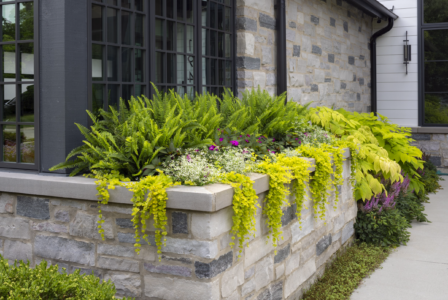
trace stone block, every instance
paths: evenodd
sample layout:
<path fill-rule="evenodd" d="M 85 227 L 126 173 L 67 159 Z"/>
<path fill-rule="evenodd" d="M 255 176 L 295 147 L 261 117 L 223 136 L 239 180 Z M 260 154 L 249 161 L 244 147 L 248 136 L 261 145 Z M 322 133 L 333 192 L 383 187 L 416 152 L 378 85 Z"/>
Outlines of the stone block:
<path fill-rule="evenodd" d="M 432 139 L 435 140 L 442 141 L 446 141 L 447 139 L 446 134 L 432 134 Z"/>
<path fill-rule="evenodd" d="M 274 4 L 272 0 L 238 0 L 237 5 L 238 6 L 246 6 L 260 10 L 266 12 L 272 12 L 274 8 Z"/>
<path fill-rule="evenodd" d="M 342 238 L 341 243 L 343 244 L 354 235 L 354 221 L 351 221 L 343 228 L 342 233 Z"/>
<path fill-rule="evenodd" d="M 255 268 L 255 274 L 253 278 L 255 286 L 255 291 L 258 291 L 264 287 L 268 285 L 273 281 L 274 281 L 274 266 L 272 258 L 269 256 L 265 258 L 258 262 Z"/>
<path fill-rule="evenodd" d="M 119 205 L 111 203 L 110 204 L 101 206 L 102 213 L 103 212 L 107 212 L 118 213 L 126 215 L 132 215 L 132 206 L 130 205 L 125 205 L 127 206 L 121 205 Z M 94 208 L 98 207 L 96 206 L 98 205 L 92 205 L 89 207 Z M 53 200 L 51 203 L 53 204 Z"/>
<path fill-rule="evenodd" d="M 355 63 L 355 58 L 353 56 L 349 56 L 348 58 L 348 62 L 350 65 L 354 65 Z M 353 79 L 356 80 L 356 79 L 357 78 Z"/>
<path fill-rule="evenodd" d="M 162 253 L 174 253 L 182 255 L 192 255 L 204 258 L 210 259 L 215 258 L 218 253 L 218 240 L 210 241 L 202 241 L 187 239 L 183 239 L 167 237 L 166 246 L 162 248 Z"/>
<path fill-rule="evenodd" d="M 266 73 L 262 72 L 255 72 L 253 73 L 254 79 L 254 87 L 255 89 L 259 88 L 263 90 L 266 86 Z"/>
<path fill-rule="evenodd" d="M 441 167 L 442 165 L 442 161 L 441 163 L 442 158 L 440 157 L 435 156 L 431 156 L 429 159 L 436 167 Z"/>
<path fill-rule="evenodd" d="M 331 245 L 332 241 L 332 236 L 333 235 L 329 234 L 325 236 L 316 244 L 316 255 L 319 256 Z"/>
<path fill-rule="evenodd" d="M 201 239 L 213 239 L 217 237 L 226 232 L 230 231 L 233 225 L 233 219 L 232 221 L 233 211 L 233 207 L 228 207 L 217 212 L 212 214 L 200 213 L 193 213 L 191 220 L 191 232 L 194 237 Z"/>
<path fill-rule="evenodd" d="M 135 253 L 134 247 L 128 246 L 119 245 L 103 244 L 98 244 L 97 249 L 98 254 L 108 255 L 112 256 L 129 257 L 134 257 Z"/>
<path fill-rule="evenodd" d="M 237 71 L 237 78 L 240 79 L 253 79 L 253 72 L 247 71 Z"/>
<path fill-rule="evenodd" d="M 310 216 L 305 220 L 303 220 L 301 225 L 299 222 L 294 223 L 291 227 L 292 238 L 292 242 L 293 244 L 299 241 L 304 237 L 309 234 L 314 230 L 315 223 L 315 219 L 311 216 Z"/>
<path fill-rule="evenodd" d="M 22 196 L 17 196 L 17 201 L 16 214 L 19 216 L 23 216 L 36 219 L 46 220 L 50 219 L 49 204 L 50 200 L 36 197 Z"/>
<path fill-rule="evenodd" d="M 335 27 L 336 27 L 336 20 L 334 18 L 330 18 L 330 26 Z"/>
<path fill-rule="evenodd" d="M 229 297 L 234 293 L 236 289 L 244 283 L 244 270 L 243 263 L 240 263 L 224 273 L 221 279 L 221 293 L 223 298 Z"/>
<path fill-rule="evenodd" d="M 259 16 L 259 22 L 261 27 L 264 27 L 269 29 L 276 30 L 276 20 L 270 16 L 262 13 L 260 13 Z"/>
<path fill-rule="evenodd" d="M 148 272 L 155 273 L 180 276 L 186 277 L 190 277 L 192 276 L 192 272 L 190 268 L 184 266 L 168 265 L 157 265 L 149 263 L 144 263 L 144 267 Z"/>
<path fill-rule="evenodd" d="M 293 56 L 296 57 L 300 57 L 301 48 L 300 45 L 293 45 Z"/>
<path fill-rule="evenodd" d="M 79 274 L 84 275 L 92 275 L 92 274 L 97 277 L 101 279 L 103 278 L 103 275 L 101 271 L 100 270 L 84 268 L 75 267 L 71 267 L 71 273 L 73 273 L 78 270 L 79 270 Z"/>
<path fill-rule="evenodd" d="M 335 62 L 335 58 L 334 54 L 328 54 L 328 62 L 330 63 L 334 63 Z"/>
<path fill-rule="evenodd" d="M 334 232 L 336 232 L 340 230 L 345 224 L 345 218 L 344 213 L 342 213 L 336 217 L 333 222 L 334 227 L 333 228 Z M 345 195 L 341 194 L 341 198 L 345 197 L 343 196 Z"/>
<path fill-rule="evenodd" d="M 306 247 L 303 248 L 300 252 L 300 259 L 301 263 L 308 261 L 311 258 L 316 255 L 315 247 L 313 244 L 312 246 Z"/>
<path fill-rule="evenodd" d="M 246 32 L 238 32 L 237 35 L 237 53 L 240 55 L 254 55 L 255 47 L 255 38 L 253 34 Z M 249 68 L 247 69 L 251 69 L 253 68 Z"/>
<path fill-rule="evenodd" d="M 236 19 L 236 30 L 244 30 L 256 32 L 258 28 L 257 21 L 246 17 L 240 17 Z"/>
<path fill-rule="evenodd" d="M 144 276 L 145 285 L 145 289 L 144 293 L 146 297 L 167 300 L 203 300 L 220 299 L 219 278 L 211 282 L 203 282 L 187 280 L 177 278 L 157 277 L 150 275 Z"/>
<path fill-rule="evenodd" d="M 295 269 L 299 268 L 301 260 L 301 253 L 302 252 L 298 251 L 294 253 L 285 261 L 285 272 L 286 276 L 287 276 L 292 273 Z"/>
<path fill-rule="evenodd" d="M 276 75 L 275 73 L 267 73 L 266 86 L 272 86 L 277 84 L 277 80 Z"/>
<path fill-rule="evenodd" d="M 316 25 L 319 25 L 319 18 L 313 15 L 311 15 L 310 20 L 310 21 Z"/>
<path fill-rule="evenodd" d="M 6 193 L 2 193 L 0 196 L 0 214 L 6 213 L 13 214 L 14 212 L 14 206 L 16 198 L 16 196 Z"/>
<path fill-rule="evenodd" d="M 64 199 L 62 200 L 51 200 L 50 203 L 52 205 L 58 206 L 69 207 L 75 208 L 79 210 L 86 210 L 87 206 L 86 202 L 71 200 Z M 101 207 L 103 211 L 107 211 L 108 208 L 109 210 L 111 205 L 105 205 Z M 132 214 L 132 210 L 131 208 L 131 212 Z M 96 204 L 95 207 L 97 207 Z"/>
<path fill-rule="evenodd" d="M 289 243 L 287 246 L 282 249 L 277 251 L 277 253 L 274 258 L 274 262 L 275 264 L 283 262 L 288 256 L 289 256 L 290 252 L 291 245 Z"/>
<path fill-rule="evenodd" d="M 290 23 L 289 21 L 289 27 L 292 28 L 297 28 L 297 24 L 295 22 L 291 21 Z"/>
<path fill-rule="evenodd" d="M 89 214 L 83 211 L 78 211 L 76 215 L 74 220 L 70 223 L 70 232 L 69 230 L 70 235 L 92 239 L 100 239 L 101 237 L 98 231 L 97 224 L 98 219 L 98 215 Z"/>
<path fill-rule="evenodd" d="M 284 275 L 285 271 L 285 264 L 283 263 L 281 264 L 277 266 L 276 266 L 275 270 L 276 274 L 276 279 L 278 279 L 280 278 Z"/>
<path fill-rule="evenodd" d="M 36 231 L 43 231 L 55 233 L 67 233 L 68 231 L 68 227 L 69 226 L 60 224 L 49 222 L 40 222 L 42 223 L 31 222 L 32 229 Z"/>
<path fill-rule="evenodd" d="M 114 284 L 118 295 L 122 296 L 133 297 L 137 297 L 141 296 L 141 287 L 142 281 L 140 275 L 124 274 L 112 273 L 106 275 L 104 279 L 106 281 L 111 280 Z"/>
<path fill-rule="evenodd" d="M 34 253 L 35 255 L 43 258 L 60 260 L 90 266 L 95 266 L 95 244 L 86 242 L 77 241 L 59 237 L 52 236 L 36 235 L 34 243 Z"/>
<path fill-rule="evenodd" d="M 282 300 L 283 292 L 283 282 L 279 282 L 267 288 L 263 291 L 257 296 L 256 300 Z"/>
<path fill-rule="evenodd" d="M 285 283 L 284 294 L 285 298 L 289 297 L 293 292 L 294 292 L 307 280 L 316 272 L 316 265 L 314 259 L 312 259 L 309 261 L 304 265 L 300 268 L 295 271 L 286 279 Z"/>
<path fill-rule="evenodd" d="M 162 256 L 162 260 L 178 262 L 184 264 L 190 265 L 194 262 L 189 258 L 179 257 L 174 257 L 163 255 Z"/>
<path fill-rule="evenodd" d="M 345 32 L 348 32 L 349 28 L 348 27 L 348 22 L 344 21 L 343 23 L 343 27 Z"/>
<path fill-rule="evenodd" d="M 97 266 L 100 268 L 118 271 L 131 272 L 139 273 L 140 271 L 139 266 L 139 262 L 137 261 L 126 259 L 109 257 L 99 256 Z"/>
<path fill-rule="evenodd" d="M 318 92 L 319 90 L 319 86 L 316 84 L 312 84 L 310 85 L 311 89 L 311 92 Z"/>
<path fill-rule="evenodd" d="M 237 57 L 236 63 L 236 67 L 239 69 L 259 70 L 260 68 L 260 59 L 258 58 L 254 58 L 242 56 L 243 57 Z"/>
<path fill-rule="evenodd" d="M 233 262 L 233 252 L 231 251 L 226 254 L 221 256 L 217 259 L 212 261 L 209 263 L 205 263 L 197 261 L 195 263 L 195 273 L 198 278 L 212 278 L 220 274 L 232 266 Z"/>
<path fill-rule="evenodd" d="M 345 219 L 345 223 L 347 223 L 355 218 L 356 218 L 358 210 L 356 203 L 354 200 L 348 200 L 353 202 L 348 202 L 349 206 L 346 206 L 344 215 Z"/>
<path fill-rule="evenodd" d="M 55 220 L 61 222 L 67 223 L 70 222 L 70 215 L 69 211 L 61 209 L 57 209 L 59 210 L 55 210 L 54 215 Z"/>
<path fill-rule="evenodd" d="M 30 261 L 31 263 L 32 259 L 32 253 L 33 253 L 31 244 L 19 241 L 16 241 L 6 240 L 4 244 L 4 257 L 8 259 L 15 260 L 21 260 L 25 262 Z"/>
<path fill-rule="evenodd" d="M 312 53 L 318 55 L 322 55 L 322 51 L 321 47 L 320 47 L 316 45 L 312 45 Z"/>
<path fill-rule="evenodd" d="M 251 265 L 267 255 L 269 253 L 274 250 L 271 240 L 266 237 L 268 236 L 263 236 L 249 243 L 249 247 L 247 247 L 243 250 L 245 251 L 244 260 L 245 268 L 249 267 Z"/>
<path fill-rule="evenodd" d="M 316 267 L 319 268 L 328 261 L 331 257 L 340 247 L 341 246 L 339 241 L 333 243 L 326 252 L 322 255 L 316 258 Z"/>
<path fill-rule="evenodd" d="M 305 85 L 305 78 L 303 74 L 291 73 L 290 74 L 290 86 L 295 87 L 301 87 Z"/>
<path fill-rule="evenodd" d="M 262 46 L 262 63 L 265 65 L 272 64 L 273 60 L 272 59 L 272 47 L 268 46 Z"/>
<path fill-rule="evenodd" d="M 129 243 L 134 244 L 136 243 L 135 234 L 133 233 L 125 233 L 119 232 L 117 233 L 118 241 L 121 243 Z M 148 236 L 148 238 L 151 245 L 155 245 L 155 237 L 152 235 Z M 139 242 L 143 245 L 147 245 L 146 240 L 145 242 L 142 238 Z"/>
<path fill-rule="evenodd" d="M 132 219 L 124 218 L 116 218 L 115 221 L 116 225 L 120 228 L 127 229 L 133 229 L 134 227 L 134 223 L 133 225 Z"/>
<path fill-rule="evenodd" d="M 29 221 L 24 219 L 0 217 L 0 237 L 12 238 L 19 239 L 30 239 L 30 228 Z"/>
<path fill-rule="evenodd" d="M 188 216 L 186 213 L 180 212 L 173 212 L 171 213 L 172 221 L 172 232 L 175 234 L 187 234 L 189 233 L 188 228 Z"/>
<path fill-rule="evenodd" d="M 252 266 L 252 267 L 245 271 L 244 276 L 244 278 L 245 280 L 252 277 L 254 275 L 255 271 L 255 266 Z"/>

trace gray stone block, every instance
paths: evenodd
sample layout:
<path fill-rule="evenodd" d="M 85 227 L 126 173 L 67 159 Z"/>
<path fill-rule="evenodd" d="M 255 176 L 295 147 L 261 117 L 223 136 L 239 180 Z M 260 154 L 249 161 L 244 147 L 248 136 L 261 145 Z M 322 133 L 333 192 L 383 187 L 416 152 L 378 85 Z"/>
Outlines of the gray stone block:
<path fill-rule="evenodd" d="M 115 245 L 105 244 L 98 244 L 97 249 L 98 254 L 126 257 L 134 257 L 135 253 L 134 247 L 130 246 Z"/>
<path fill-rule="evenodd" d="M 17 196 L 17 206 L 16 210 L 17 215 L 32 218 L 44 220 L 50 219 L 49 204 L 49 199 L 45 199 L 41 198 L 25 196 Z"/>
<path fill-rule="evenodd" d="M 257 26 L 257 21 L 249 18 L 244 17 L 240 17 L 236 19 L 236 30 L 244 30 L 256 32 L 257 30 L 258 24 Z"/>
<path fill-rule="evenodd" d="M 330 26 L 335 27 L 336 27 L 336 20 L 334 18 L 330 18 Z"/>
<path fill-rule="evenodd" d="M 164 255 L 162 255 L 162 259 L 164 260 L 171 261 L 179 262 L 185 264 L 191 264 L 194 262 L 191 259 L 182 257 L 172 257 Z"/>
<path fill-rule="evenodd" d="M 334 54 L 328 54 L 328 62 L 330 63 L 334 63 L 335 62 L 335 58 Z"/>
<path fill-rule="evenodd" d="M 325 82 L 328 83 L 332 81 L 332 79 L 330 78 L 325 78 Z"/>
<path fill-rule="evenodd" d="M 283 282 L 281 281 L 277 283 L 273 285 L 272 285 L 260 293 L 256 299 L 259 300 L 282 300 L 283 298 Z"/>
<path fill-rule="evenodd" d="M 46 222 L 38 223 L 32 222 L 32 229 L 36 231 L 44 231 L 56 233 L 67 233 L 68 231 L 68 226 L 66 225 L 59 224 L 50 222 Z"/>
<path fill-rule="evenodd" d="M 134 223 L 133 225 L 132 219 L 122 218 L 117 218 L 115 221 L 117 226 L 120 228 L 124 228 L 133 229 L 134 227 Z"/>
<path fill-rule="evenodd" d="M 95 244 L 67 239 L 59 237 L 52 236 L 36 235 L 34 245 L 34 254 L 39 257 L 50 259 L 53 259 L 82 264 L 82 265 L 93 266 L 95 265 Z"/>
<path fill-rule="evenodd" d="M 411 137 L 412 139 L 417 140 L 431 140 L 431 135 L 429 134 L 419 134 L 413 133 Z"/>
<path fill-rule="evenodd" d="M 429 161 L 430 161 L 437 167 L 441 167 L 442 165 L 442 158 L 440 157 L 435 156 L 431 156 L 429 159 Z"/>
<path fill-rule="evenodd" d="M 171 217 L 172 215 L 172 232 L 175 234 L 187 234 L 189 233 L 188 228 L 188 216 L 186 213 L 180 212 L 172 212 Z"/>
<path fill-rule="evenodd" d="M 350 65 L 354 65 L 355 63 L 355 58 L 353 56 L 349 56 L 348 58 L 348 62 Z"/>
<path fill-rule="evenodd" d="M 344 31 L 348 32 L 348 22 L 344 21 L 343 25 Z"/>
<path fill-rule="evenodd" d="M 361 60 L 365 60 L 365 56 L 364 55 L 360 55 L 359 58 Z"/>
<path fill-rule="evenodd" d="M 351 18 L 349 17 L 351 17 L 351 12 L 349 11 L 347 11 L 347 17 Z"/>
<path fill-rule="evenodd" d="M 13 214 L 14 212 L 14 205 L 16 198 L 17 197 L 10 194 L 4 193 L 0 195 L 0 213 L 6 213 Z"/>
<path fill-rule="evenodd" d="M 358 80 L 360 85 L 364 85 L 365 81 L 364 82 L 364 78 L 359 78 Z"/>
<path fill-rule="evenodd" d="M 357 101 L 361 101 L 361 94 L 359 93 L 357 93 L 356 98 L 357 96 Z"/>
<path fill-rule="evenodd" d="M 97 266 L 104 269 L 114 270 L 118 271 L 133 272 L 138 273 L 140 272 L 139 267 L 139 262 L 137 261 L 126 259 L 107 257 L 100 256 L 98 260 Z"/>
<path fill-rule="evenodd" d="M 350 222 L 346 224 L 342 231 L 342 237 L 341 244 L 344 244 L 347 240 L 353 236 L 355 232 L 354 231 L 354 223 L 355 222 L 351 221 Z"/>
<path fill-rule="evenodd" d="M 117 235 L 118 239 L 120 243 L 129 243 L 134 244 L 136 243 L 135 234 L 133 233 L 126 233 L 118 232 Z M 153 235 L 149 235 L 148 238 L 149 241 L 151 245 L 155 245 L 155 238 Z M 146 240 L 145 242 L 142 238 L 139 242 L 143 245 L 147 245 Z"/>
<path fill-rule="evenodd" d="M 276 20 L 268 15 L 261 13 L 259 15 L 259 22 L 261 27 L 263 27 L 274 30 L 276 29 Z"/>
<path fill-rule="evenodd" d="M 319 91 L 319 88 L 317 84 L 311 84 L 311 92 L 315 92 Z"/>
<path fill-rule="evenodd" d="M 245 56 L 241 57 L 237 57 L 236 66 L 239 70 L 240 69 L 259 70 L 261 62 L 260 63 L 260 58 L 244 57 Z"/>
<path fill-rule="evenodd" d="M 233 252 L 231 251 L 226 254 L 221 256 L 217 259 L 209 263 L 204 263 L 197 261 L 195 263 L 195 273 L 198 278 L 212 278 L 218 275 L 226 270 L 232 266 L 233 262 Z"/>
<path fill-rule="evenodd" d="M 105 277 L 105 281 L 111 280 L 114 284 L 118 295 L 132 297 L 139 297 L 141 294 L 141 279 L 140 275 L 126 274 L 107 274 Z"/>
<path fill-rule="evenodd" d="M 292 205 L 283 210 L 283 214 L 281 219 L 282 223 L 282 227 L 283 227 L 289 224 L 289 223 L 297 218 L 296 215 L 297 205 L 295 204 Z"/>
<path fill-rule="evenodd" d="M 192 276 L 192 272 L 190 268 L 182 266 L 166 265 L 156 265 L 149 263 L 144 263 L 144 267 L 148 272 L 155 273 L 173 275 L 186 277 L 190 277 Z"/>
<path fill-rule="evenodd" d="M 357 79 L 357 78 L 356 74 L 353 74 L 353 81 L 356 81 Z M 349 59 L 350 61 L 350 58 Z"/>
<path fill-rule="evenodd" d="M 313 15 L 311 15 L 310 20 L 310 21 L 316 25 L 320 24 L 319 23 L 319 18 Z"/>
<path fill-rule="evenodd" d="M 19 241 L 6 240 L 4 244 L 4 257 L 8 259 L 22 261 L 26 262 L 32 260 L 32 246 L 30 243 L 26 243 Z"/>
<path fill-rule="evenodd" d="M 70 235 L 75 236 L 83 237 L 93 239 L 100 239 L 101 237 L 98 231 L 98 215 L 89 214 L 83 211 L 78 211 L 76 215 L 74 220 L 70 223 Z M 101 225 L 104 226 L 104 224 Z"/>
<path fill-rule="evenodd" d="M 296 23 L 291 21 L 289 24 L 289 27 L 292 28 L 296 28 L 297 27 Z"/>
<path fill-rule="evenodd" d="M 287 245 L 287 246 L 282 249 L 277 251 L 277 253 L 274 258 L 274 263 L 276 264 L 282 262 L 289 256 L 290 252 L 290 244 Z"/>
<path fill-rule="evenodd" d="M 30 239 L 30 228 L 29 221 L 24 219 L 0 217 L 0 235 L 1 237 L 21 239 Z"/>
<path fill-rule="evenodd" d="M 66 223 L 70 222 L 70 215 L 68 211 L 64 210 L 57 210 L 56 212 L 55 210 L 54 216 L 55 220 Z"/>
<path fill-rule="evenodd" d="M 322 50 L 319 46 L 313 45 L 312 46 L 312 53 L 315 54 L 320 55 L 322 54 Z"/>
<path fill-rule="evenodd" d="M 325 236 L 316 244 L 316 255 L 319 256 L 331 245 L 332 241 L 332 236 L 333 235 L 329 234 Z"/>
<path fill-rule="evenodd" d="M 78 270 L 79 270 L 79 274 L 84 275 L 93 275 L 101 279 L 103 278 L 103 275 L 101 271 L 96 269 L 92 269 L 77 267 L 72 267 L 71 269 L 71 273 L 73 273 Z"/>
<path fill-rule="evenodd" d="M 293 57 L 300 57 L 301 50 L 301 46 L 299 45 L 294 45 L 293 48 Z"/>

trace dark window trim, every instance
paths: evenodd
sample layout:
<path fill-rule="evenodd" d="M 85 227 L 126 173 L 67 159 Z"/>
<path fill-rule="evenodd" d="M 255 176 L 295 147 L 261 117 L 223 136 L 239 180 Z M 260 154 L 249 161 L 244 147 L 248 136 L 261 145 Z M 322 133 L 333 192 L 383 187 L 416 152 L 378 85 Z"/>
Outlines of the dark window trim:
<path fill-rule="evenodd" d="M 421 127 L 448 127 L 448 124 L 425 124 L 424 120 L 425 112 L 425 107 L 424 103 L 425 95 L 425 89 L 424 85 L 425 79 L 424 75 L 425 73 L 425 63 L 424 41 L 423 39 L 425 30 L 437 30 L 444 29 L 448 30 L 448 23 L 424 23 L 424 13 L 423 4 L 424 0 L 418 0 L 418 48 L 419 52 L 418 57 L 418 116 L 418 125 Z"/>
<path fill-rule="evenodd" d="M 36 0 L 26 1 L 19 0 L 13 1 L 2 2 L 2 4 L 16 4 L 26 2 L 33 2 L 33 10 L 34 8 L 33 16 L 34 36 L 33 40 L 19 40 L 18 38 L 19 30 L 16 30 L 16 40 L 8 44 L 16 44 L 20 43 L 33 42 L 34 52 L 34 122 L 30 123 L 34 125 L 34 130 L 35 138 L 34 151 L 35 159 L 34 164 L 3 162 L 3 129 L 0 128 L 0 139 L 1 143 L 0 148 L 0 168 L 4 169 L 41 171 L 40 152 L 40 112 L 39 108 L 40 104 L 39 98 L 40 92 L 40 68 L 39 64 L 40 60 L 40 46 L 39 21 L 40 1 Z M 16 53 L 16 75 L 19 68 L 20 68 L 20 64 L 17 60 L 18 54 Z M 18 144 L 20 141 L 20 127 L 16 134 L 17 138 L 16 139 Z M 25 84 L 30 82 L 15 81 L 16 89 L 18 84 Z M 27 125 L 26 122 L 12 122 L 17 125 Z M 18 23 L 19 21 L 17 12 L 16 8 L 16 19 Z M 20 157 L 20 153 L 16 154 Z M 16 52 L 18 48 L 16 46 Z M 18 111 L 17 106 L 16 109 Z"/>

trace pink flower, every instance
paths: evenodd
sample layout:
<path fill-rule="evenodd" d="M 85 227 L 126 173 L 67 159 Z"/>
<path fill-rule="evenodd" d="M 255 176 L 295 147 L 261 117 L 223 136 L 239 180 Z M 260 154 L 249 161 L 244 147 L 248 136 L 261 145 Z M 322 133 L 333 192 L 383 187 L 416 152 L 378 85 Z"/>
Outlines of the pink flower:
<path fill-rule="evenodd" d="M 237 141 L 232 141 L 230 142 L 232 146 L 239 146 L 239 142 Z"/>
<path fill-rule="evenodd" d="M 309 136 L 308 133 L 304 133 L 304 134 L 307 138 Z"/>
<path fill-rule="evenodd" d="M 220 128 L 219 128 L 216 130 L 220 131 Z"/>
<path fill-rule="evenodd" d="M 187 154 L 187 156 L 186 156 L 189 163 L 191 160 L 191 158 L 189 154 Z"/>
<path fill-rule="evenodd" d="M 275 142 L 275 138 L 273 138 L 272 142 Z"/>
<path fill-rule="evenodd" d="M 222 142 L 223 142 L 224 138 L 220 138 L 219 141 Z"/>
<path fill-rule="evenodd" d="M 295 138 L 296 142 L 298 139 L 299 138 Z"/>
<path fill-rule="evenodd" d="M 250 137 L 249 133 L 248 135 L 247 133 L 247 137 Z"/>
<path fill-rule="evenodd" d="M 216 149 L 216 146 L 213 145 L 209 147 L 209 150 L 212 151 Z"/>
<path fill-rule="evenodd" d="M 271 153 L 275 154 L 275 151 L 271 151 Z"/>
<path fill-rule="evenodd" d="M 244 140 L 247 142 L 245 143 L 249 143 L 249 140 L 248 139 Z"/>

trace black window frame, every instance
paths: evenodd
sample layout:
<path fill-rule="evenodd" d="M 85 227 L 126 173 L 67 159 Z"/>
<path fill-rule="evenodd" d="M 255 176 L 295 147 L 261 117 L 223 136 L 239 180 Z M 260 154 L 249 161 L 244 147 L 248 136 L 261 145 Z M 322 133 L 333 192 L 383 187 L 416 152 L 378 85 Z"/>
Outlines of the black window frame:
<path fill-rule="evenodd" d="M 23 84 L 29 84 L 31 81 L 19 81 L 15 80 L 14 83 L 0 80 L 0 84 L 4 85 L 6 83 L 16 85 L 16 122 L 3 122 L 0 118 L 0 139 L 1 143 L 0 150 L 0 168 L 5 169 L 14 169 L 36 171 L 40 171 L 40 112 L 39 108 L 40 104 L 39 98 L 40 92 L 40 69 L 39 65 L 40 57 L 39 13 L 40 0 L 12 0 L 10 1 L 1 2 L 0 9 L 0 13 L 3 5 L 16 4 L 16 21 L 15 40 L 11 42 L 0 42 L 0 46 L 11 44 L 14 44 L 16 48 L 15 65 L 16 77 L 20 74 L 20 63 L 17 52 L 19 48 L 18 45 L 28 43 L 33 43 L 34 59 L 34 80 L 32 81 L 34 86 L 34 122 L 22 122 L 17 120 L 20 113 L 21 98 L 20 97 L 19 86 Z M 23 163 L 19 162 L 20 158 L 20 147 L 16 147 L 16 162 L 3 162 L 4 143 L 3 138 L 3 125 L 16 125 L 16 145 L 20 143 L 20 125 L 34 125 L 34 163 Z M 20 27 L 19 15 L 19 4 L 33 2 L 33 40 L 20 40 L 19 35 L 21 31 L 17 29 Z M 3 49 L 0 47 L 0 57 L 3 57 Z M 0 109 L 3 115 L 3 102 Z M 0 35 L 2 30 L 0 27 Z"/>
<path fill-rule="evenodd" d="M 157 18 L 169 20 L 178 22 L 177 20 L 164 18 L 155 14 L 155 0 L 143 0 L 145 5 L 144 9 L 144 13 L 146 17 L 145 24 L 145 47 L 145 81 L 141 84 L 146 86 L 145 95 L 150 99 L 155 92 L 152 86 L 152 82 L 157 86 L 169 86 L 177 90 L 177 86 L 185 86 L 188 84 L 178 84 L 156 83 L 156 70 L 155 66 L 156 60 L 155 33 L 155 23 Z M 202 78 L 207 75 L 202 74 L 202 60 L 204 56 L 202 53 L 202 23 L 201 19 L 202 5 L 202 0 L 193 0 L 194 12 L 194 19 L 192 24 L 194 27 L 194 51 L 192 55 L 195 57 L 194 71 L 195 77 L 195 81 L 193 85 L 195 93 L 203 94 L 203 86 Z M 90 0 L 86 2 L 88 7 L 88 73 L 88 109 L 92 111 L 92 86 L 97 83 L 104 85 L 103 95 L 106 95 L 107 78 L 103 81 L 93 81 L 92 76 L 92 43 L 96 43 L 92 38 L 92 5 L 96 4 L 104 6 L 109 6 L 103 1 Z M 236 63 L 237 54 L 236 47 L 236 29 L 235 25 L 236 13 L 236 0 L 230 0 L 230 37 L 232 45 L 230 49 L 231 55 L 229 60 L 232 68 L 231 73 L 230 86 L 224 86 L 230 88 L 233 93 L 237 92 Z M 103 108 L 107 109 L 108 98 L 103 100 Z M 103 32 L 106 27 L 107 20 L 103 20 Z M 103 51 L 103 59 L 107 59 L 104 49 Z M 129 84 L 135 85 L 136 83 L 132 81 Z M 123 97 L 120 91 L 118 97 Z M 116 8 L 119 9 L 119 0 Z M 100 42 L 100 44 L 106 44 L 107 42 Z M 183 24 L 187 21 L 179 21 Z M 184 35 L 186 38 L 186 26 Z M 103 39 L 107 34 L 103 33 Z M 185 79 L 188 79 L 188 73 L 186 75 Z M 186 9 L 184 4 L 184 15 Z M 127 83 L 120 82 L 119 85 Z M 176 49 L 170 52 L 175 53 Z M 188 55 L 185 48 L 185 55 Z M 103 74 L 107 75 L 103 69 Z M 219 1 L 212 0 L 214 3 Z M 104 15 L 105 9 L 102 10 Z M 135 96 L 132 91 L 131 95 Z M 187 62 L 185 61 L 185 67 Z"/>
<path fill-rule="evenodd" d="M 418 77 L 418 126 L 423 127 L 448 127 L 448 124 L 426 124 L 425 121 L 425 68 L 424 31 L 429 30 L 448 30 L 448 22 L 444 23 L 424 23 L 424 0 L 418 0 L 418 39 L 418 70 L 419 68 Z"/>

